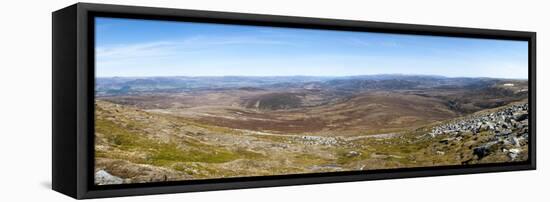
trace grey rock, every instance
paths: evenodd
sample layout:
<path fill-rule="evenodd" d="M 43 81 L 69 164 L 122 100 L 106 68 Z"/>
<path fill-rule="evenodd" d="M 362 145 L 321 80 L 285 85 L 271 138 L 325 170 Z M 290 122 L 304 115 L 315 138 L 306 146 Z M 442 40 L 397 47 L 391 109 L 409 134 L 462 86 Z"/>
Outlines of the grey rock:
<path fill-rule="evenodd" d="M 431 129 L 433 130 L 425 135 L 433 137 L 440 135 L 465 135 L 470 133 L 475 135 L 482 131 L 491 131 L 497 135 L 504 136 L 510 135 L 519 129 L 527 128 L 528 108 L 528 103 L 523 104 L 513 105 L 493 113 L 485 114 L 472 115 L 456 121 L 436 126 Z M 520 131 L 519 135 L 528 131 Z"/>
<path fill-rule="evenodd" d="M 116 184 L 121 184 L 125 181 L 122 178 L 111 175 L 111 174 L 104 170 L 100 170 L 95 173 L 95 183 L 99 185 Z"/>
<path fill-rule="evenodd" d="M 354 151 L 350 151 L 345 155 L 348 157 L 354 157 L 362 155 L 361 154 L 361 153 Z"/>
<path fill-rule="evenodd" d="M 510 141 L 514 146 L 518 147 L 522 146 L 520 144 L 520 140 L 519 139 L 515 137 L 511 137 Z"/>
<path fill-rule="evenodd" d="M 512 148 L 514 149 L 509 149 L 508 152 L 508 156 L 511 160 L 515 160 L 518 156 L 520 154 L 521 150 L 517 148 Z"/>
<path fill-rule="evenodd" d="M 490 152 L 488 148 L 484 147 L 476 147 L 478 148 L 474 148 L 473 153 L 473 154 L 477 156 L 479 160 L 488 155 L 489 155 Z"/>
<path fill-rule="evenodd" d="M 514 120 L 518 121 L 522 121 L 527 119 L 528 118 L 528 114 L 525 112 L 519 112 L 521 113 L 517 113 L 512 116 L 514 116 Z"/>

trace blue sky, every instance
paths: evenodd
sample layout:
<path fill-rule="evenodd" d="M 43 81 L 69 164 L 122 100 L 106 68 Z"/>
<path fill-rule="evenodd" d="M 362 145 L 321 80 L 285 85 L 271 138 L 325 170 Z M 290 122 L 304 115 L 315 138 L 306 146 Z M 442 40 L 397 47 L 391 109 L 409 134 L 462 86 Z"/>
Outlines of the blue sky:
<path fill-rule="evenodd" d="M 409 35 L 321 30 L 214 24 L 107 18 L 96 18 L 96 76 L 101 77 L 124 76 L 226 76 L 230 75 L 253 76 L 283 76 L 298 75 L 321 76 L 339 76 L 385 74 L 420 74 L 456 77 L 528 78 L 528 43 L 523 41 L 514 41 Z"/>

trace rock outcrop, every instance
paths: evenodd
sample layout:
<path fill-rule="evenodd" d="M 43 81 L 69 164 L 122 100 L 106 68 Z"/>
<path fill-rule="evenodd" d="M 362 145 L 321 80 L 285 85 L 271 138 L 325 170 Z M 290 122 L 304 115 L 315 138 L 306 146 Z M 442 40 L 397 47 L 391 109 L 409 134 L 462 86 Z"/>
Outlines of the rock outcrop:
<path fill-rule="evenodd" d="M 463 119 L 434 127 L 429 135 L 434 136 L 444 134 L 457 134 L 470 132 L 474 134 L 484 131 L 492 131 L 498 136 L 508 136 L 514 133 L 521 133 L 518 135 L 523 135 L 528 136 L 528 103 L 523 104 L 513 105 L 512 106 L 504 108 L 492 113 L 482 114 L 469 116 Z"/>
<path fill-rule="evenodd" d="M 117 184 L 121 184 L 125 181 L 122 178 L 111 175 L 111 174 L 104 170 L 100 170 L 95 173 L 95 183 L 99 185 Z"/>
<path fill-rule="evenodd" d="M 442 136 L 449 137 L 440 141 L 443 144 L 448 144 L 449 141 L 459 141 L 466 137 L 482 135 L 490 137 L 482 140 L 478 138 L 479 144 L 471 149 L 476 160 L 480 160 L 492 154 L 499 153 L 505 154 L 512 161 L 518 160 L 518 156 L 527 150 L 529 138 L 528 113 L 528 103 L 517 104 L 504 107 L 492 112 L 485 112 L 476 114 L 433 127 L 431 131 L 427 135 L 433 138 Z"/>

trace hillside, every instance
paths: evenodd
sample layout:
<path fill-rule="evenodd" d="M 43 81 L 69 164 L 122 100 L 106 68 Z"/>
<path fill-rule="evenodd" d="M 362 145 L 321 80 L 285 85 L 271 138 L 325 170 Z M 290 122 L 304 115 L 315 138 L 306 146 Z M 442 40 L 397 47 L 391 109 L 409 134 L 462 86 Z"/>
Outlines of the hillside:
<path fill-rule="evenodd" d="M 121 183 L 140 183 L 147 182 L 231 177 L 356 170 L 386 169 L 390 168 L 469 164 L 495 162 L 521 161 L 527 158 L 527 145 L 528 137 L 525 115 L 527 108 L 526 104 L 512 104 L 463 117 L 425 125 L 417 128 L 398 132 L 349 136 L 325 136 L 298 134 L 294 135 L 246 130 L 213 125 L 171 114 L 145 111 L 135 107 L 96 100 L 96 184 Z M 480 129 L 494 123 L 494 127 L 502 127 L 507 124 L 510 131 L 501 133 Z M 465 132 L 471 122 L 480 130 L 476 133 Z M 488 124 L 477 126 L 476 120 L 485 118 Z"/>
<path fill-rule="evenodd" d="M 416 75 L 370 75 L 345 77 L 316 77 L 300 76 L 278 77 L 249 77 L 239 76 L 217 77 L 173 77 L 99 78 L 96 87 L 96 130 L 95 159 L 97 184 L 141 183 L 146 182 L 272 175 L 435 166 L 522 161 L 528 158 L 528 131 L 527 80 L 480 78 L 456 78 Z"/>

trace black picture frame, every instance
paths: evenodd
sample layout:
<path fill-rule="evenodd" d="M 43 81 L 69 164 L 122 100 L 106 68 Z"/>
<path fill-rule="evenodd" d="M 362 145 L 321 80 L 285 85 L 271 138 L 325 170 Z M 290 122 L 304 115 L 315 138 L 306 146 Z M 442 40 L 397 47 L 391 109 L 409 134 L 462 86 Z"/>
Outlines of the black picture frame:
<path fill-rule="evenodd" d="M 436 26 L 344 20 L 250 14 L 161 8 L 81 3 L 70 6 L 53 12 L 52 17 L 52 53 L 52 108 L 53 112 L 52 133 L 52 189 L 77 199 L 122 196 L 233 189 L 357 181 L 402 178 L 527 170 L 536 170 L 536 32 L 530 32 Z M 414 168 L 405 168 L 385 170 L 337 172 L 333 173 L 305 174 L 218 179 L 204 180 L 97 186 L 93 184 L 94 168 L 94 51 L 94 16 L 177 21 L 207 22 L 231 24 L 302 28 L 375 32 L 493 39 L 519 40 L 528 42 L 529 68 L 529 160 L 524 162 Z"/>

